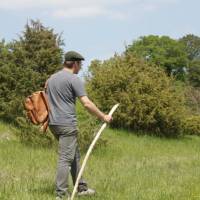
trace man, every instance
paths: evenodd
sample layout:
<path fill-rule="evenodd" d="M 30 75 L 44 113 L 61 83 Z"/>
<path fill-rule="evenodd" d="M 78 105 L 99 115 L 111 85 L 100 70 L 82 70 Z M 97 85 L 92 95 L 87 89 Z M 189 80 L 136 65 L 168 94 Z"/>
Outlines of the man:
<path fill-rule="evenodd" d="M 49 127 L 51 131 L 58 140 L 59 142 L 59 156 L 57 169 L 56 182 L 56 191 L 57 199 L 62 199 L 65 195 L 69 195 L 68 190 L 68 180 L 69 172 L 71 172 L 73 183 L 74 185 L 80 168 L 80 156 L 77 141 L 78 130 L 77 129 L 77 120 L 75 111 L 75 107 L 76 97 L 78 97 L 85 108 L 91 113 L 95 115 L 101 120 L 108 123 L 113 119 L 99 110 L 92 101 L 88 98 L 82 81 L 78 78 L 76 74 L 80 71 L 82 62 L 84 60 L 83 56 L 78 53 L 73 51 L 70 51 L 65 54 L 65 60 L 63 65 L 63 69 L 54 74 L 49 78 L 47 82 L 47 86 L 46 90 L 50 108 L 49 121 Z M 87 184 L 82 178 L 79 183 L 78 190 L 78 195 L 88 195 L 96 193 L 94 190 L 88 188 Z"/>

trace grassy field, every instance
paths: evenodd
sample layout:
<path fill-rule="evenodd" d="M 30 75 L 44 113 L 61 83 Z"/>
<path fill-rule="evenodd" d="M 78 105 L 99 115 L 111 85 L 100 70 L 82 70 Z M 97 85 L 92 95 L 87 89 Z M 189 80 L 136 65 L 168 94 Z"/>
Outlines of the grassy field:
<path fill-rule="evenodd" d="M 107 129 L 104 133 L 102 137 L 108 139 L 109 142 L 107 147 L 100 147 L 94 151 L 87 165 L 84 175 L 91 187 L 96 189 L 97 193 L 95 197 L 89 198 L 79 198 L 84 200 L 88 199 L 93 200 L 200 200 L 200 138 L 188 136 L 179 140 L 161 139 L 147 136 L 139 137 L 127 132 Z M 55 147 L 49 148 L 42 148 L 38 146 L 29 146 L 20 143 L 9 127 L 1 123 L 0 126 L 0 200 L 48 200 L 55 199 L 54 188 L 54 180 L 57 158 L 57 151 Z"/>

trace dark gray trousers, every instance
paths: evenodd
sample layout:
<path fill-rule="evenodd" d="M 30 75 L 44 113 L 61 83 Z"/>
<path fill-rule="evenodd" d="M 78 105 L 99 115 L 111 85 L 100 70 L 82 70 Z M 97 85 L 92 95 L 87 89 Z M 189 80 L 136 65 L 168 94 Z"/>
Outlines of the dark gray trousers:
<path fill-rule="evenodd" d="M 56 193 L 58 196 L 62 196 L 68 193 L 68 181 L 69 173 L 71 172 L 73 183 L 74 185 L 80 169 L 80 154 L 78 145 L 77 140 L 78 130 L 75 128 L 70 128 L 65 126 L 55 125 L 49 125 L 49 127 L 51 131 L 58 141 L 59 143 L 59 152 L 58 150 L 59 155 L 57 167 L 56 184 Z M 86 183 L 82 178 L 79 183 L 78 191 L 87 190 L 87 185 Z"/>

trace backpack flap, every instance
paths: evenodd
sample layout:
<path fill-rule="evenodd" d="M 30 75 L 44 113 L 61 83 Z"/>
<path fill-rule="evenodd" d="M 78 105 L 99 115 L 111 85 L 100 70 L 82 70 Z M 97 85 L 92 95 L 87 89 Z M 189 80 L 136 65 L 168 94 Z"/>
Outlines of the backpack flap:
<path fill-rule="evenodd" d="M 37 119 L 38 123 L 42 123 L 46 121 L 48 116 L 48 109 L 45 101 L 47 100 L 45 98 L 44 100 L 44 95 L 42 91 L 40 91 L 33 93 L 31 96 L 31 98 L 33 105 L 35 113 L 36 121 Z"/>
<path fill-rule="evenodd" d="M 27 113 L 27 117 L 29 118 L 32 123 L 37 125 L 46 122 L 48 119 L 48 111 L 49 113 L 47 98 L 46 100 L 45 93 L 42 91 L 39 91 L 35 92 L 31 95 L 26 98 L 24 103 L 24 107 L 25 107 Z"/>

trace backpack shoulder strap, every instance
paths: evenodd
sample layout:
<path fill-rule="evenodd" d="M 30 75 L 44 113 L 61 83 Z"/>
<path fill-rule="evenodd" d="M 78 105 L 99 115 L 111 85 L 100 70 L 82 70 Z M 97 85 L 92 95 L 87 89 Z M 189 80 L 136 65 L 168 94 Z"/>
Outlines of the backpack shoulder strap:
<path fill-rule="evenodd" d="M 48 111 L 49 113 L 50 111 L 50 109 L 48 101 L 47 95 L 45 91 L 41 91 L 41 94 L 46 107 Z"/>

